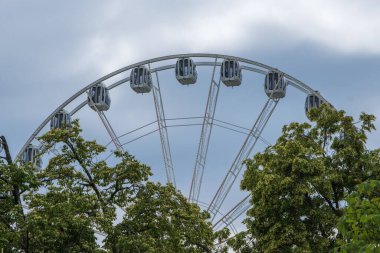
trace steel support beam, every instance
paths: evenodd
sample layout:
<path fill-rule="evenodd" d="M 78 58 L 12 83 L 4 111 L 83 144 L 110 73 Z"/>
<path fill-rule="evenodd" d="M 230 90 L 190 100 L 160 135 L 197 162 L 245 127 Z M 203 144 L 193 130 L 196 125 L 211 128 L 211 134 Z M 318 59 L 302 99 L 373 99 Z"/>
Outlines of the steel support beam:
<path fill-rule="evenodd" d="M 161 142 L 163 159 L 164 159 L 165 169 L 167 180 L 167 182 L 173 184 L 176 188 L 176 184 L 174 170 L 171 153 L 168 134 L 167 129 L 166 120 L 164 111 L 162 98 L 160 88 L 159 80 L 157 71 L 155 73 L 157 85 L 153 85 L 153 90 L 152 88 L 157 120 L 158 128 Z"/>
<path fill-rule="evenodd" d="M 241 201 L 236 205 L 220 219 L 213 225 L 213 228 L 218 229 L 231 226 L 234 221 L 243 214 L 250 208 L 250 196 L 252 195 L 248 195 Z"/>
<path fill-rule="evenodd" d="M 117 150 L 122 151 L 123 151 L 123 148 L 117 136 L 112 127 L 112 126 L 108 120 L 104 112 L 102 111 L 98 111 L 98 114 L 102 122 L 111 138 L 111 139 L 115 146 Z"/>
<path fill-rule="evenodd" d="M 215 113 L 218 97 L 221 80 L 220 77 L 218 82 L 215 81 L 215 74 L 217 63 L 217 59 L 216 57 L 212 73 L 211 81 L 207 100 L 206 107 L 203 119 L 202 128 L 199 141 L 193 173 L 189 196 L 189 200 L 196 203 L 198 202 L 205 167 L 209 145 Z"/>
<path fill-rule="evenodd" d="M 255 122 L 236 157 L 233 162 L 225 177 L 213 198 L 209 206 L 207 211 L 211 214 L 211 220 L 213 221 L 218 212 L 231 189 L 231 188 L 243 167 L 243 161 L 248 158 L 251 154 L 253 149 L 261 135 L 261 134 L 273 112 L 279 100 L 274 100 L 269 98 L 265 104 L 259 116 Z"/>
<path fill-rule="evenodd" d="M 123 151 L 123 148 L 118 138 L 104 112 L 103 111 L 99 111 L 97 107 L 94 105 L 94 110 L 96 111 L 102 122 L 102 123 L 106 129 L 106 130 L 115 146 L 117 150 L 122 151 Z M 94 104 L 93 100 L 92 101 L 92 96 L 90 96 L 88 92 L 86 92 L 89 99 L 90 99 L 90 103 Z"/>

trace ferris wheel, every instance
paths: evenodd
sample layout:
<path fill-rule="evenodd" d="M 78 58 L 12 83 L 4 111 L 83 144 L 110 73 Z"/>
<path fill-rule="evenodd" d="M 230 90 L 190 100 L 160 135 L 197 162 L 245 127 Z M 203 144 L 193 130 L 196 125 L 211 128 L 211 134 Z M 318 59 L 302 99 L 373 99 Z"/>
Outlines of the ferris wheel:
<path fill-rule="evenodd" d="M 246 194 L 234 203 L 226 200 L 232 188 L 236 184 L 244 169 L 243 161 L 251 157 L 258 142 L 270 144 L 262 135 L 279 102 L 285 97 L 288 89 L 293 88 L 305 94 L 306 98 L 304 108 L 306 113 L 313 108 L 317 108 L 327 101 L 321 94 L 299 80 L 280 70 L 255 61 L 233 56 L 214 54 L 195 53 L 164 56 L 143 61 L 124 67 L 106 75 L 87 85 L 69 98 L 54 110 L 37 128 L 23 146 L 18 155 L 24 162 L 33 162 L 36 167 L 40 168 L 42 160 L 38 155 L 40 149 L 36 137 L 49 129 L 58 128 L 69 125 L 73 117 L 88 117 L 89 113 L 99 119 L 92 118 L 92 125 L 102 126 L 107 137 L 102 139 L 105 145 L 111 150 L 128 150 L 132 142 L 138 141 L 143 142 L 148 135 L 156 135 L 159 140 L 159 144 L 156 150 L 160 157 L 163 167 L 164 181 L 172 184 L 188 196 L 189 201 L 196 203 L 203 209 L 210 213 L 210 220 L 216 230 L 228 226 L 233 232 L 237 233 L 236 222 L 250 207 L 250 195 Z M 228 122 L 215 116 L 221 87 L 236 87 L 245 85 L 245 76 L 251 74 L 261 76 L 265 96 L 264 103 L 260 108 L 254 108 L 258 113 L 258 117 L 251 119 L 253 124 L 248 127 L 244 127 L 234 122 Z M 114 106 L 111 102 L 113 98 L 111 93 L 121 87 L 127 87 L 130 94 L 147 94 L 143 97 L 145 105 L 147 100 L 153 98 L 150 108 L 154 119 L 146 124 L 142 123 L 127 131 L 121 129 L 131 122 L 121 124 L 116 131 L 113 122 L 120 121 L 127 116 L 111 114 L 116 120 L 110 120 L 109 110 Z M 208 157 L 213 131 L 217 126 L 233 131 L 242 133 L 244 137 L 238 148 L 233 153 L 234 157 L 224 168 L 215 173 L 222 174 L 220 182 L 216 183 L 213 191 L 208 188 L 204 190 L 204 182 L 216 181 L 207 177 L 205 171 L 214 169 L 207 166 L 209 162 Z M 194 84 L 199 83 L 202 78 L 206 101 L 196 103 L 203 106 L 200 115 L 194 116 L 181 114 L 174 117 L 168 117 L 166 113 L 168 109 L 165 105 L 164 86 L 169 86 L 168 82 L 174 82 L 177 87 L 187 85 L 189 90 Z M 192 170 L 188 179 L 181 178 L 183 172 L 175 168 L 175 155 L 172 146 L 171 130 L 182 126 L 197 126 L 195 152 L 188 167 Z M 201 192 L 206 191 L 209 196 L 207 200 L 202 199 Z M 133 101 L 135 108 L 139 107 L 138 100 L 141 96 Z M 123 113 L 124 109 L 120 107 L 117 113 Z M 150 127 L 154 130 L 140 132 Z M 132 139 L 126 138 L 135 133 Z M 118 100 L 122 99 L 119 93 Z M 191 122 L 196 119 L 197 123 Z M 109 159 L 110 155 L 104 159 Z M 187 187 L 187 192 L 183 191 Z"/>

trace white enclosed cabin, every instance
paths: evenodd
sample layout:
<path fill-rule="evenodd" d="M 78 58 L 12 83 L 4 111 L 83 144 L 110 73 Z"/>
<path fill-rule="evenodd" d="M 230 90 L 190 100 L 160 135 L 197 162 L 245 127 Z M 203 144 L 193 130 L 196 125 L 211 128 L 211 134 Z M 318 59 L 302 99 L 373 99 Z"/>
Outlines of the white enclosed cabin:
<path fill-rule="evenodd" d="M 238 86 L 241 84 L 242 80 L 242 75 L 240 66 L 238 61 L 230 59 L 226 59 L 222 62 L 221 69 L 221 79 L 223 83 L 227 86 Z"/>
<path fill-rule="evenodd" d="M 277 99 L 285 97 L 286 93 L 286 89 L 287 83 L 285 79 L 282 74 L 280 74 L 277 72 L 271 71 L 266 74 L 264 86 L 265 92 L 268 97 L 272 98 Z"/>
<path fill-rule="evenodd" d="M 152 87 L 152 78 L 149 69 L 144 66 L 140 66 L 133 69 L 132 70 L 130 76 L 130 86 L 135 92 L 140 93 L 147 93 L 151 91 Z"/>
<path fill-rule="evenodd" d="M 26 164 L 27 163 L 31 162 L 36 168 L 40 169 L 42 165 L 42 161 L 40 157 L 38 156 L 39 154 L 39 149 L 38 147 L 31 144 L 29 144 L 29 145 L 24 151 L 23 156 L 23 160 Z"/>
<path fill-rule="evenodd" d="M 93 110 L 102 111 L 106 111 L 110 108 L 111 102 L 111 101 L 108 89 L 106 87 L 103 83 L 100 83 L 90 88 L 88 96 L 88 104 Z"/>
<path fill-rule="evenodd" d="M 66 128 L 70 128 L 71 126 L 71 117 L 69 113 L 65 110 L 63 109 L 54 115 L 54 116 L 51 120 L 50 124 L 50 128 L 53 129 L 54 129 L 61 128 L 59 129 Z"/>
<path fill-rule="evenodd" d="M 306 96 L 305 107 L 305 113 L 307 114 L 310 110 L 314 108 L 318 108 L 323 104 L 326 102 L 318 96 L 314 94 L 308 94 L 307 98 Z"/>
<path fill-rule="evenodd" d="M 197 75 L 196 66 L 192 59 L 190 58 L 181 58 L 177 60 L 175 70 L 176 78 L 180 83 L 184 85 L 193 84 L 197 81 Z"/>

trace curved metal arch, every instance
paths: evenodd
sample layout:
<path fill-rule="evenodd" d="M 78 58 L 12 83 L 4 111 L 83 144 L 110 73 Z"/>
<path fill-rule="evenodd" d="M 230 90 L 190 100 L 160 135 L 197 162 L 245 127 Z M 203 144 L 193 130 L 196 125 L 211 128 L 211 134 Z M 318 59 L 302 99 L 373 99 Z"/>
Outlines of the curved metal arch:
<path fill-rule="evenodd" d="M 321 94 L 316 92 L 309 86 L 297 79 L 288 74 L 277 69 L 261 63 L 247 59 L 239 57 L 218 54 L 196 53 L 189 54 L 178 54 L 165 56 L 154 58 L 129 65 L 112 72 L 100 78 L 89 84 L 77 92 L 55 109 L 39 126 L 32 134 L 25 144 L 23 146 L 16 157 L 16 159 L 21 156 L 23 151 L 35 138 L 43 128 L 48 124 L 52 117 L 62 109 L 71 103 L 75 99 L 84 93 L 92 87 L 97 84 L 117 75 L 139 66 L 153 63 L 162 61 L 188 57 L 203 58 L 214 58 L 222 59 L 227 58 L 232 59 L 258 67 L 264 69 L 263 70 L 252 68 L 247 67 L 246 69 L 261 73 L 263 74 L 269 71 L 276 71 L 281 73 L 290 81 L 289 84 L 297 88 L 306 93 L 313 94 L 317 96 L 326 101 L 327 101 Z M 109 90 L 129 80 L 129 78 L 126 78 L 113 84 L 108 87 Z M 157 68 L 154 70 L 159 71 L 172 68 L 176 65 L 168 65 L 163 67 Z M 199 66 L 203 66 L 200 63 Z"/>

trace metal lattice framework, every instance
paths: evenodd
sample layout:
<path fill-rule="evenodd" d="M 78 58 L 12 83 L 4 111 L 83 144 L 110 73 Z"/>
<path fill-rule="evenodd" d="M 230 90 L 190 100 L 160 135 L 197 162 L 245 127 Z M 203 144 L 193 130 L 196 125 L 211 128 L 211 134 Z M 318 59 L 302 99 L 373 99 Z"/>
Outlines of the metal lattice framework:
<path fill-rule="evenodd" d="M 101 120 L 102 123 L 110 137 L 112 142 L 114 143 L 116 149 L 120 151 L 123 151 L 123 148 L 113 128 L 108 119 L 103 111 L 99 111 L 96 106 L 94 108 L 98 115 Z M 94 103 L 91 96 L 89 96 L 88 92 L 86 92 L 91 103 Z"/>
<path fill-rule="evenodd" d="M 214 228 L 217 229 L 228 226 L 232 231 L 236 232 L 233 222 L 250 208 L 250 195 L 246 196 L 223 215 L 220 210 L 225 200 L 243 167 L 243 161 L 252 155 L 253 150 L 258 140 L 270 145 L 261 135 L 276 107 L 280 99 L 269 97 L 263 107 L 257 119 L 253 121 L 252 128 L 246 128 L 215 118 L 216 110 L 221 79 L 217 74 L 223 59 L 238 61 L 242 70 L 265 75 L 269 72 L 276 72 L 287 80 L 287 85 L 295 88 L 306 94 L 311 94 L 318 97 L 323 101 L 327 101 L 321 94 L 315 91 L 309 86 L 297 79 L 277 69 L 252 60 L 226 55 L 193 53 L 195 54 L 182 54 L 165 56 L 139 62 L 119 69 L 100 78 L 84 87 L 65 101 L 48 116 L 33 133 L 20 150 L 18 157 L 22 156 L 23 152 L 36 138 L 56 113 L 70 105 L 83 95 L 87 94 L 92 87 L 105 81 L 112 82 L 107 87 L 108 91 L 131 80 L 125 74 L 131 69 L 144 65 L 148 67 L 151 74 L 155 76 L 152 87 L 152 92 L 156 115 L 156 120 L 122 135 L 117 135 L 104 112 L 94 108 L 111 139 L 107 146 L 112 143 L 117 150 L 122 150 L 125 145 L 151 134 L 158 132 L 160 137 L 162 154 L 164 162 L 167 181 L 176 186 L 175 171 L 173 164 L 168 131 L 170 127 L 189 126 L 201 126 L 201 131 L 199 139 L 189 194 L 189 200 L 199 205 L 210 212 Z M 197 67 L 208 66 L 212 68 L 210 86 L 206 106 L 203 117 L 166 118 L 160 86 L 159 72 L 176 68 L 174 63 L 165 64 L 165 62 L 181 58 L 192 58 Z M 214 126 L 225 128 L 245 135 L 246 137 L 220 185 L 209 204 L 199 200 L 206 163 L 212 130 Z M 120 138 L 155 125 L 158 127 L 126 142 L 121 143 Z M 88 104 L 87 100 L 79 103 L 70 113 L 71 117 Z M 151 69 L 152 64 L 159 65 Z M 222 218 L 216 219 L 217 215 Z"/>
<path fill-rule="evenodd" d="M 189 197 L 189 201 L 198 202 L 200 193 L 204 170 L 206 163 L 207 154 L 213 125 L 216 107 L 219 90 L 221 81 L 220 77 L 218 82 L 215 81 L 215 74 L 217 59 L 215 59 L 215 63 L 213 67 L 211 82 L 204 116 L 198 149 L 194 168 Z"/>
<path fill-rule="evenodd" d="M 231 188 L 243 167 L 243 161 L 249 157 L 255 145 L 273 112 L 279 100 L 275 99 L 269 98 L 265 104 L 259 116 L 255 122 L 236 157 L 226 175 L 222 183 L 218 189 L 209 206 L 208 211 L 211 215 L 212 222 L 219 211 L 229 192 Z"/>
<path fill-rule="evenodd" d="M 165 115 L 164 111 L 162 98 L 160 88 L 159 80 L 157 71 L 155 72 L 157 83 L 158 84 L 153 86 L 153 94 L 156 112 L 158 128 L 160 133 L 160 137 L 162 148 L 162 152 L 164 160 L 166 176 L 169 183 L 172 183 L 175 187 L 176 184 L 173 165 L 168 135 Z"/>

